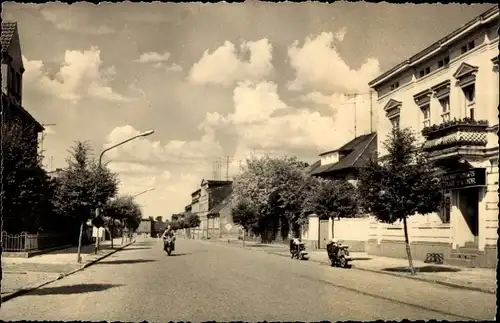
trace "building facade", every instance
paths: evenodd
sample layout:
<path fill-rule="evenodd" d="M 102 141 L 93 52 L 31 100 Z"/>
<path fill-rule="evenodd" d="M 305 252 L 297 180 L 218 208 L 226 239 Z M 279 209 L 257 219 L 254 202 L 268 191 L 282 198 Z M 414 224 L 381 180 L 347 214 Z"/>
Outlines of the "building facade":
<path fill-rule="evenodd" d="M 379 94 L 376 103 L 379 117 L 377 122 L 378 142 L 378 154 L 381 159 L 387 154 L 382 143 L 387 137 L 393 127 L 410 128 L 418 134 L 418 142 L 436 164 L 443 180 L 444 203 L 439 213 L 413 216 L 409 219 L 411 247 L 415 258 L 422 260 L 433 258 L 444 259 L 445 263 L 469 266 L 495 267 L 497 262 L 498 194 L 498 124 L 499 88 L 498 59 L 498 8 L 493 8 L 377 78 L 368 84 Z M 401 224 L 385 225 L 374 221 L 371 225 L 371 232 L 367 247 L 369 253 L 390 256 L 405 257 L 404 238 Z"/>
<path fill-rule="evenodd" d="M 32 142 L 37 143 L 39 134 L 45 129 L 22 105 L 23 74 L 25 70 L 23 64 L 20 40 L 17 23 L 15 22 L 2 22 L 1 39 L 2 54 L 1 65 L 1 72 L 2 80 L 1 84 L 2 98 L 2 109 L 1 122 L 4 124 L 13 124 L 22 125 L 25 130 L 22 135 L 31 136 Z M 38 146 L 35 144 L 30 152 L 25 152 L 34 158 L 38 158 Z"/>

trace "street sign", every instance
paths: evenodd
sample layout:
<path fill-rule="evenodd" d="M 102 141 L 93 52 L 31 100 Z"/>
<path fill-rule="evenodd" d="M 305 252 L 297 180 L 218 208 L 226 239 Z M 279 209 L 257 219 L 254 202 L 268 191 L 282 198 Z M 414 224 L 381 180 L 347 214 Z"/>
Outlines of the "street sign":
<path fill-rule="evenodd" d="M 231 230 L 232 226 L 232 225 L 228 223 L 228 224 L 225 225 L 226 230 L 229 231 Z"/>
<path fill-rule="evenodd" d="M 104 221 L 102 217 L 100 216 L 96 216 L 98 217 L 95 217 L 92 221 L 93 226 L 98 227 L 96 228 L 100 228 L 104 225 Z"/>

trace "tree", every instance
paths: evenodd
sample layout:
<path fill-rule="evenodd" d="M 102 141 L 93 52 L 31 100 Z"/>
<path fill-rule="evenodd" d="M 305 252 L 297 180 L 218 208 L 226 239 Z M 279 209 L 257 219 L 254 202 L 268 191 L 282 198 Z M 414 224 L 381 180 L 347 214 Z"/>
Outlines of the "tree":
<path fill-rule="evenodd" d="M 246 232 L 250 231 L 253 233 L 258 233 L 258 221 L 259 219 L 257 209 L 252 205 L 250 201 L 243 199 L 238 201 L 231 211 L 234 224 L 241 225 Z"/>
<path fill-rule="evenodd" d="M 3 221 L 2 229 L 10 233 L 18 233 L 22 231 L 34 232 L 45 231 L 51 231 L 57 221 L 53 210 L 52 197 L 54 193 L 55 183 L 49 177 L 41 165 L 42 156 L 37 155 L 38 142 L 34 125 L 25 125 L 14 122 L 2 122 L 1 132 L 2 164 L 2 182 L 1 197 Z"/>
<path fill-rule="evenodd" d="M 395 129 L 384 144 L 388 151 L 387 160 L 379 163 L 375 158 L 371 158 L 366 167 L 361 171 L 358 190 L 362 207 L 383 223 L 392 223 L 403 220 L 406 249 L 411 273 L 415 274 L 413 266 L 408 236 L 407 217 L 417 214 L 426 214 L 438 211 L 442 201 L 441 188 L 439 178 L 435 176 L 434 166 L 428 161 L 415 144 L 415 136 L 410 129 Z"/>
<path fill-rule="evenodd" d="M 315 184 L 308 192 L 304 202 L 302 215 L 306 216 L 312 213 L 317 214 L 320 219 L 327 219 L 331 216 L 335 221 L 335 218 L 355 217 L 358 213 L 358 205 L 356 188 L 349 182 L 342 180 L 334 181 L 317 178 L 315 180 Z"/>
<path fill-rule="evenodd" d="M 92 151 L 88 142 L 77 142 L 70 150 L 70 156 L 67 160 L 68 166 L 62 174 L 58 181 L 55 198 L 55 204 L 59 213 L 67 217 L 71 226 L 71 230 L 76 229 L 77 223 L 80 228 L 79 249 L 80 251 L 84 224 L 90 218 L 92 211 L 99 207 L 104 207 L 110 198 L 116 196 L 118 185 L 118 180 L 116 174 L 112 173 L 105 165 L 100 167 L 92 156 Z"/>
<path fill-rule="evenodd" d="M 293 157 L 274 157 L 266 156 L 261 158 L 253 157 L 247 160 L 247 164 L 233 182 L 234 193 L 237 201 L 245 200 L 251 204 L 257 215 L 257 220 L 254 226 L 255 233 L 261 236 L 263 241 L 272 241 L 279 230 L 284 238 L 288 233 L 289 228 L 296 225 L 301 211 L 303 198 L 309 182 L 308 176 L 305 171 L 307 165 Z"/>
<path fill-rule="evenodd" d="M 162 216 L 158 216 L 154 219 L 158 222 L 163 222 L 163 217 Z"/>

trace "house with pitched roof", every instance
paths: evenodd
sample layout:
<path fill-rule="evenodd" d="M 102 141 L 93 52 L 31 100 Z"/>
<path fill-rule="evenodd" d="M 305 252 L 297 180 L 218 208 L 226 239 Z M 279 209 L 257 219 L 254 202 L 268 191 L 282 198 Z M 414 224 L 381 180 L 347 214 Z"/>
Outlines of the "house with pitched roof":
<path fill-rule="evenodd" d="M 369 133 L 357 137 L 341 147 L 337 149 L 325 152 L 319 155 L 321 159 L 315 163 L 314 163 L 309 172 L 313 176 L 321 177 L 321 178 L 333 180 L 346 180 L 356 185 L 359 172 L 359 169 L 363 167 L 369 159 L 377 150 L 377 133 Z"/>
<path fill-rule="evenodd" d="M 358 136 L 338 149 L 325 152 L 319 155 L 320 159 L 311 165 L 308 170 L 309 175 L 330 180 L 345 180 L 356 186 L 360 169 L 365 166 L 370 157 L 377 151 L 377 133 L 374 132 Z M 308 226 L 302 230 L 302 239 L 308 242 L 311 248 L 326 248 L 327 241 L 333 238 L 338 238 L 344 241 L 354 251 L 365 251 L 365 246 L 368 239 L 368 232 L 370 219 L 366 216 L 361 216 L 356 218 L 342 219 L 319 219 L 317 215 L 310 214 Z"/>
<path fill-rule="evenodd" d="M 1 89 L 2 93 L 1 97 L 2 103 L 2 123 L 15 123 L 25 125 L 33 125 L 33 132 L 29 134 L 36 140 L 39 134 L 45 129 L 22 105 L 23 74 L 25 70 L 23 65 L 21 48 L 17 22 L 4 22 L 1 23 L 1 38 L 0 36 L 2 54 L 1 63 L 1 72 L 2 78 Z M 34 146 L 30 152 L 25 152 L 37 159 L 38 147 Z"/>

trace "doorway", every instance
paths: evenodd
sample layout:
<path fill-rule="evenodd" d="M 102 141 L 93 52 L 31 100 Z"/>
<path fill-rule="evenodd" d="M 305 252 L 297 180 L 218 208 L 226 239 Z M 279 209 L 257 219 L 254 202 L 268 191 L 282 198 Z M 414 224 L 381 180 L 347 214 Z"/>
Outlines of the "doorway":
<path fill-rule="evenodd" d="M 319 248 L 322 249 L 326 249 L 327 242 L 328 238 L 328 228 L 329 230 L 328 222 L 330 221 L 326 220 L 320 220 L 319 223 Z"/>
<path fill-rule="evenodd" d="M 473 238 L 473 242 L 476 247 L 478 245 L 479 231 L 479 189 L 475 187 L 473 188 L 468 188 L 459 190 L 459 207 L 466 224 Z"/>

